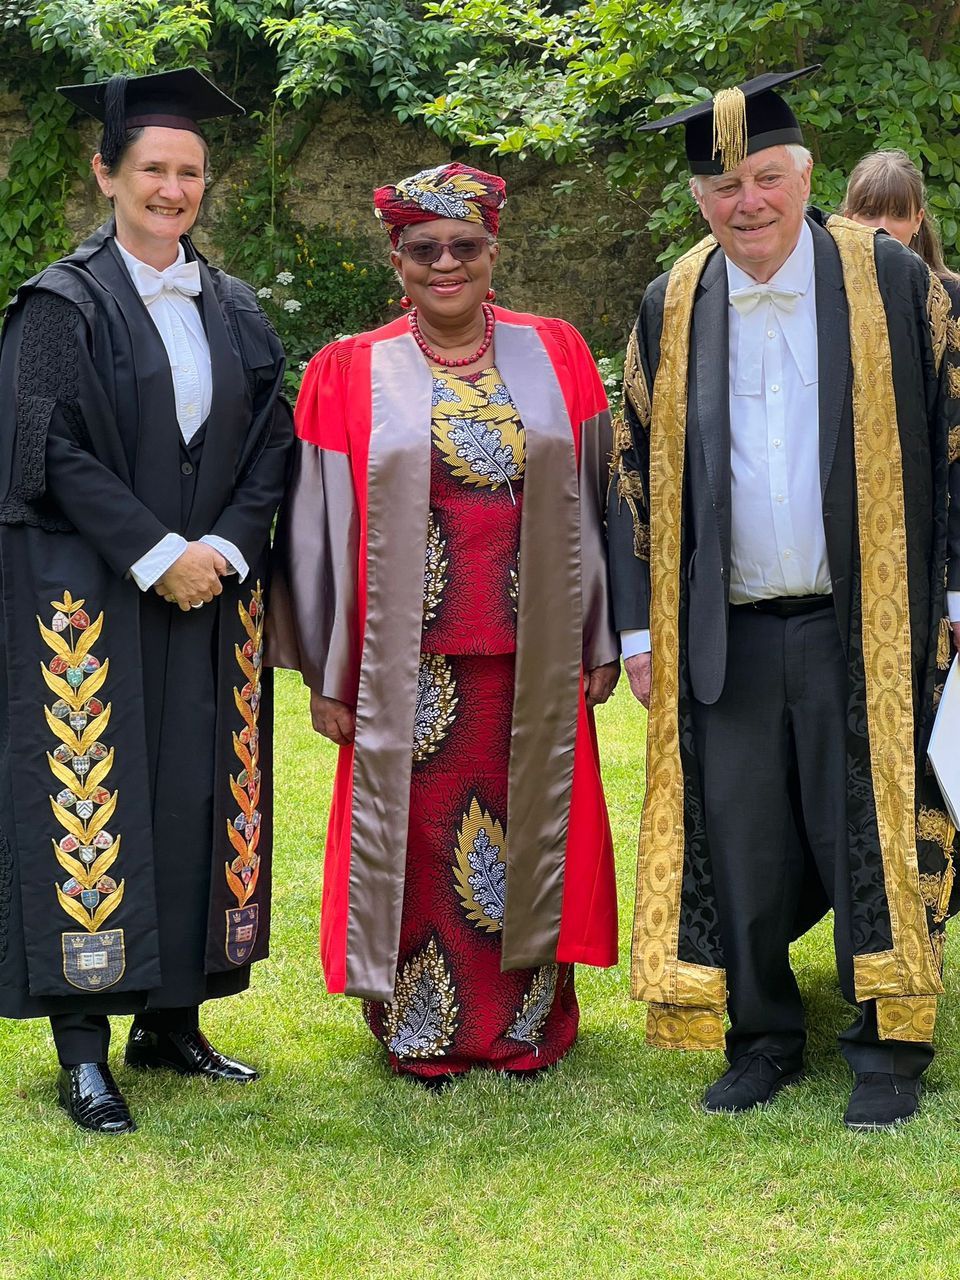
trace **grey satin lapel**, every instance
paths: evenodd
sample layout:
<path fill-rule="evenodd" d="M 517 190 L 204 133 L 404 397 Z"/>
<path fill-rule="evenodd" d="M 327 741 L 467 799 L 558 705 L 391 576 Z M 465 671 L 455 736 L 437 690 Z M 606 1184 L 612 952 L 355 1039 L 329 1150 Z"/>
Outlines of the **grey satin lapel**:
<path fill-rule="evenodd" d="M 423 585 L 430 489 L 432 376 L 410 333 L 373 344 L 371 355 L 371 428 L 367 474 L 367 602 L 358 693 L 352 803 L 352 853 L 350 861 L 346 993 L 376 1000 L 392 1000 L 396 975 L 404 888 L 413 744 L 423 606 Z"/>
<path fill-rule="evenodd" d="M 545 347 L 533 327 L 505 322 L 497 324 L 496 363 L 526 430 L 526 459 L 519 564 L 516 667 L 508 785 L 506 904 L 501 942 L 501 966 L 504 970 L 537 966 L 556 960 L 561 919 L 577 725 L 583 638 L 579 491 L 575 440 L 563 394 Z"/>
<path fill-rule="evenodd" d="M 729 332 L 727 280 L 725 258 L 722 252 L 717 252 L 709 259 L 700 282 L 700 296 L 695 304 L 693 322 L 695 334 L 697 419 L 714 506 L 719 510 L 725 503 L 729 485 L 730 461 L 729 376 L 728 336 Z"/>
<path fill-rule="evenodd" d="M 825 494 L 835 455 L 850 371 L 849 318 L 838 251 L 830 234 L 817 224 L 808 220 L 813 235 L 815 256 L 815 288 L 817 315 L 820 472 L 821 494 Z"/>

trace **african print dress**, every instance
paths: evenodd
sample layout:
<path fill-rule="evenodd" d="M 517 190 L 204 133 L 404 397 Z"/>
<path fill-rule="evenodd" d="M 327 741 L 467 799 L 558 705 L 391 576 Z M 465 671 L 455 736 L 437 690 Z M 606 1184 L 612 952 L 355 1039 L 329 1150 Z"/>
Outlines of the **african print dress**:
<path fill-rule="evenodd" d="M 525 462 L 524 428 L 496 368 L 468 377 L 446 371 L 434 373 L 430 498 L 405 881 L 395 996 L 393 1003 L 365 1002 L 363 1011 L 373 1032 L 388 1048 L 393 1069 L 425 1076 L 466 1071 L 475 1066 L 524 1071 L 548 1065 L 563 1057 L 576 1037 L 579 1015 L 571 963 L 501 972 L 501 940 L 506 896 L 507 784 L 514 686 L 520 533 Z"/>

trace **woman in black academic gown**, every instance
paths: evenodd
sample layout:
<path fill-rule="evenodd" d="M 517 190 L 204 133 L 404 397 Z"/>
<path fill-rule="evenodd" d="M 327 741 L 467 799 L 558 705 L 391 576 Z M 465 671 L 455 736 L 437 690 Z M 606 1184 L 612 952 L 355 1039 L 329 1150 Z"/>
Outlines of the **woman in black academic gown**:
<path fill-rule="evenodd" d="M 105 123 L 93 169 L 114 217 L 74 251 L 23 286 L 8 309 L 0 352 L 0 831 L 0 1017 L 50 1017 L 61 1066 L 60 1099 L 78 1125 L 107 1133 L 133 1129 L 133 1120 L 108 1068 L 109 1014 L 134 1014 L 126 1063 L 239 1083 L 256 1079 L 256 1071 L 215 1051 L 199 1029 L 199 1003 L 246 988 L 251 964 L 267 954 L 269 916 L 271 689 L 261 667 L 269 530 L 284 484 L 292 427 L 281 391 L 283 353 L 249 286 L 209 266 L 187 238 L 203 197 L 208 153 L 197 121 L 241 111 L 196 70 L 63 89 L 72 101 Z"/>

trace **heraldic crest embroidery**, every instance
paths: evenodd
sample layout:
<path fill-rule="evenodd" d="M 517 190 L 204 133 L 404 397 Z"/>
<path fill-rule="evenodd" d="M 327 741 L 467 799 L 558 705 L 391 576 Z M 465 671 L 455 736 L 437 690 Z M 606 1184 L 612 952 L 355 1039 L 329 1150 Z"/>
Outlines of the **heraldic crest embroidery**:
<path fill-rule="evenodd" d="M 40 671 L 56 701 L 43 708 L 48 726 L 60 743 L 47 756 L 48 764 L 61 789 L 49 798 L 54 816 L 65 834 L 53 838 L 53 854 L 68 878 L 55 886 L 60 907 L 82 930 L 62 933 L 63 973 L 70 984 L 86 992 L 100 991 L 118 982 L 126 968 L 124 930 L 103 927 L 122 902 L 125 884 L 109 874 L 119 858 L 121 839 L 106 829 L 117 808 L 118 794 L 106 783 L 114 763 L 114 750 L 102 741 L 110 722 L 111 706 L 99 697 L 109 677 L 109 658 L 102 661 L 92 652 L 103 630 L 103 612 L 93 621 L 83 607 L 86 602 L 64 591 L 62 600 L 50 601 L 55 611 L 49 628 L 37 617 L 41 637 L 53 654 Z"/>
<path fill-rule="evenodd" d="M 234 687 L 234 700 L 245 726 L 233 735 L 233 750 L 242 767 L 238 773 L 230 776 L 230 788 L 239 810 L 233 821 L 226 824 L 227 837 L 235 856 L 225 867 L 226 880 L 238 904 L 226 910 L 226 955 L 236 966 L 245 963 L 253 950 L 259 925 L 259 904 L 250 902 L 257 888 L 261 862 L 258 850 L 261 829 L 260 794 L 261 780 L 259 739 L 264 615 L 262 584 L 258 581 L 247 608 L 238 602 L 239 617 L 248 638 L 242 647 L 235 645 L 236 660 L 247 682 L 240 688 Z"/>

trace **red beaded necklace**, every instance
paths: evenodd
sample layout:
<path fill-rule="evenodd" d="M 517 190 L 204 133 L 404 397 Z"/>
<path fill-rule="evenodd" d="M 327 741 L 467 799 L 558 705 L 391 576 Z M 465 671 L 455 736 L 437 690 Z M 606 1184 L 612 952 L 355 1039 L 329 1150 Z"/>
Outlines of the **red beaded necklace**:
<path fill-rule="evenodd" d="M 412 335 L 419 348 L 430 361 L 444 367 L 451 368 L 468 366 L 480 360 L 490 348 L 494 334 L 495 318 L 493 308 L 484 303 L 482 307 L 484 318 L 484 336 L 479 348 L 472 355 L 457 359 L 448 359 L 437 353 L 427 342 L 423 336 L 419 326 L 416 310 L 410 311 L 409 318 Z"/>

